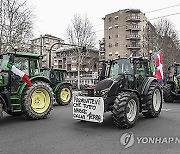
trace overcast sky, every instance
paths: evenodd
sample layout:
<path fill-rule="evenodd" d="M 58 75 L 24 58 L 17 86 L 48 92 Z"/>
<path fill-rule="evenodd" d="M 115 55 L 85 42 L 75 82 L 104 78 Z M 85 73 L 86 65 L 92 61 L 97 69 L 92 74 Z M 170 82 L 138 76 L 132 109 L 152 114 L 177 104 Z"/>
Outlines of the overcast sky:
<path fill-rule="evenodd" d="M 180 0 L 27 0 L 28 4 L 33 8 L 34 13 L 36 16 L 34 30 L 35 37 L 39 37 L 40 35 L 49 34 L 62 38 L 66 41 L 65 34 L 67 27 L 71 22 L 71 20 L 76 13 L 83 15 L 87 15 L 87 16 L 94 26 L 94 31 L 100 31 L 96 33 L 97 35 L 97 41 L 103 37 L 103 22 L 102 18 L 107 14 L 115 12 L 119 10 L 131 8 L 139 9 L 146 14 L 147 18 L 150 19 L 166 15 L 180 13 Z M 180 14 L 176 14 L 178 15 L 174 15 L 166 17 L 174 24 L 176 30 L 180 32 Z M 179 5 L 178 6 L 151 13 L 146 13 L 151 11 L 168 7 L 175 5 Z M 152 23 L 156 20 L 150 20 Z"/>

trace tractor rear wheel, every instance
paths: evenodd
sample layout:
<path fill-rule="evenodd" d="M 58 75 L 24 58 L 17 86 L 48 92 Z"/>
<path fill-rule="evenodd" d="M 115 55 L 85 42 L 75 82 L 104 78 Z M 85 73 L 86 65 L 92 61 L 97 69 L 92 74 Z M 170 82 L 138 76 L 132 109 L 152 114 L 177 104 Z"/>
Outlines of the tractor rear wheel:
<path fill-rule="evenodd" d="M 130 128 L 134 126 L 138 118 L 139 112 L 139 100 L 136 94 L 131 92 L 122 92 L 124 93 L 120 93 L 115 100 L 113 108 L 113 114 L 114 122 L 118 127 L 125 128 Z"/>
<path fill-rule="evenodd" d="M 53 98 L 53 94 L 52 90 L 48 84 L 44 82 L 40 81 L 35 81 L 31 87 L 27 87 L 24 91 L 22 101 L 22 107 L 23 115 L 28 118 L 36 120 L 40 119 L 44 119 L 47 118 L 47 115 L 50 114 L 51 108 L 52 110 Z"/>
<path fill-rule="evenodd" d="M 163 97 L 165 102 L 173 102 L 174 101 L 173 97 L 171 93 L 172 88 L 173 89 L 171 84 L 166 84 L 168 85 L 164 86 L 163 91 Z"/>
<path fill-rule="evenodd" d="M 69 85 L 65 84 L 61 86 L 60 86 L 57 91 L 56 94 L 56 100 L 59 105 L 67 105 L 71 102 L 72 96 L 72 91 Z"/>
<path fill-rule="evenodd" d="M 161 111 L 162 107 L 162 93 L 160 85 L 156 82 L 152 82 L 150 86 L 149 87 L 148 92 L 146 98 L 147 98 L 146 101 L 147 99 L 146 106 L 146 110 L 142 112 L 143 115 L 147 117 L 155 118 L 158 117 Z"/>

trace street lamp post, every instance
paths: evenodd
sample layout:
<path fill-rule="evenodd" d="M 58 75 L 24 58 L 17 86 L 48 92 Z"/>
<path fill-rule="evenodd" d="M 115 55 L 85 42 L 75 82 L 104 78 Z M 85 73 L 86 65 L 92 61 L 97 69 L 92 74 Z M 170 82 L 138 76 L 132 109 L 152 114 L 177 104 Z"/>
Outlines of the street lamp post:
<path fill-rule="evenodd" d="M 49 52 L 49 68 L 51 68 L 51 55 L 53 47 L 58 44 L 63 45 L 65 45 L 77 47 L 82 47 L 82 51 L 85 52 L 86 51 L 86 47 L 85 46 L 81 46 L 70 44 L 58 42 L 56 43 L 55 43 L 50 47 Z"/>
<path fill-rule="evenodd" d="M 52 49 L 55 45 L 59 44 L 63 44 L 59 42 L 58 42 L 56 43 L 55 43 L 50 47 L 49 52 L 49 68 L 51 68 L 51 57 Z"/>

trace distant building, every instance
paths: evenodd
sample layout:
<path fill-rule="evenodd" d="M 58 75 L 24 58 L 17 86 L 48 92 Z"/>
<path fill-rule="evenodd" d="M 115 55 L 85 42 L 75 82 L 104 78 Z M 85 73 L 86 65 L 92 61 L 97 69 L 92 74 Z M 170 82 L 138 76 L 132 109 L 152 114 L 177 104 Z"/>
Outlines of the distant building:
<path fill-rule="evenodd" d="M 103 37 L 103 39 L 99 41 L 99 61 L 105 60 L 105 40 Z"/>
<path fill-rule="evenodd" d="M 39 37 L 32 40 L 31 41 L 31 50 L 35 53 L 41 54 L 43 57 L 42 62 L 42 66 L 45 67 L 49 67 L 49 50 L 51 46 L 55 43 L 62 43 L 65 41 L 60 38 L 47 34 L 44 35 Z M 60 46 L 62 45 L 58 44 L 54 46 L 52 50 L 51 57 L 51 66 L 53 66 L 54 60 L 54 51 L 55 51 L 60 48 Z"/>
<path fill-rule="evenodd" d="M 67 71 L 67 81 L 70 81 L 68 82 L 73 83 L 77 81 L 78 72 L 77 67 L 77 58 L 76 51 L 72 48 L 68 48 L 64 47 L 64 48 L 61 47 L 60 49 L 55 52 L 54 63 L 54 68 L 59 68 L 66 69 Z M 80 78 L 81 76 L 80 84 L 85 85 L 85 84 L 90 85 L 94 84 L 95 80 L 96 77 L 92 76 L 95 75 L 98 71 L 99 52 L 100 51 L 91 49 L 88 52 L 88 54 L 80 69 Z"/>
<path fill-rule="evenodd" d="M 147 31 L 146 27 L 148 22 L 146 17 L 144 13 L 143 13 L 138 9 L 123 9 L 125 10 L 120 10 L 116 12 L 108 14 L 103 18 L 104 22 L 104 37 L 103 41 L 100 42 L 100 45 L 105 45 L 104 49 L 100 51 L 100 56 L 104 56 L 105 53 L 105 56 L 106 60 L 109 59 L 114 59 L 118 57 L 118 56 L 123 57 L 129 56 L 132 55 L 140 55 L 147 54 L 147 49 L 145 48 L 147 43 L 147 39 L 146 34 L 147 36 Z"/>

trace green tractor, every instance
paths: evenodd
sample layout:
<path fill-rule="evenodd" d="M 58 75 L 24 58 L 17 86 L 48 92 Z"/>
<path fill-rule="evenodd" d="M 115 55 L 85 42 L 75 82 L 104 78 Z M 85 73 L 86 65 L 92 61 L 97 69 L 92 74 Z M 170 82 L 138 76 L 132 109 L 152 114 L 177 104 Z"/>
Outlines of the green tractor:
<path fill-rule="evenodd" d="M 51 78 L 44 76 L 40 70 L 40 66 L 39 61 L 41 56 L 36 54 L 19 52 L 13 52 L 0 55 L 0 70 L 1 68 L 0 75 L 0 112 L 2 117 L 2 111 L 4 111 L 8 114 L 12 116 L 23 115 L 28 118 L 33 119 L 42 119 L 47 118 L 47 116 L 50 112 L 52 108 L 53 102 L 55 102 L 54 95 L 58 95 L 58 89 L 61 86 L 57 86 L 53 93 L 53 84 Z M 12 70 L 8 69 L 8 63 L 12 63 L 15 67 L 23 72 L 29 76 L 32 86 L 28 86 L 28 84 L 22 80 L 19 76 L 13 73 Z"/>
<path fill-rule="evenodd" d="M 171 65 L 168 69 L 169 73 L 167 74 L 169 74 L 167 80 L 167 81 L 163 89 L 163 93 L 164 101 L 167 102 L 174 102 L 176 100 L 180 100 L 180 63 L 175 63 Z"/>
<path fill-rule="evenodd" d="M 71 89 L 72 85 L 71 84 L 66 82 L 65 80 L 67 73 L 67 71 L 62 69 L 45 68 L 44 68 L 42 69 L 41 70 L 41 75 L 48 77 L 50 80 L 50 85 L 52 88 L 55 95 L 56 101 L 58 105 L 67 105 L 71 102 L 72 96 L 72 87 Z"/>
<path fill-rule="evenodd" d="M 139 116 L 139 113 L 142 113 L 146 117 L 150 117 L 154 118 L 158 117 L 161 111 L 162 105 L 162 92 L 161 87 L 156 79 L 152 77 L 152 73 L 150 69 L 150 63 L 148 59 L 144 57 L 132 57 L 128 58 L 121 58 L 113 60 L 109 62 L 104 62 L 102 68 L 100 77 L 101 81 L 99 81 L 94 89 L 88 89 L 84 93 L 85 97 L 89 97 L 89 99 L 96 97 L 103 98 L 104 102 L 104 112 L 111 111 L 113 114 L 114 123 L 119 127 L 124 128 L 130 128 L 134 126 Z"/>

